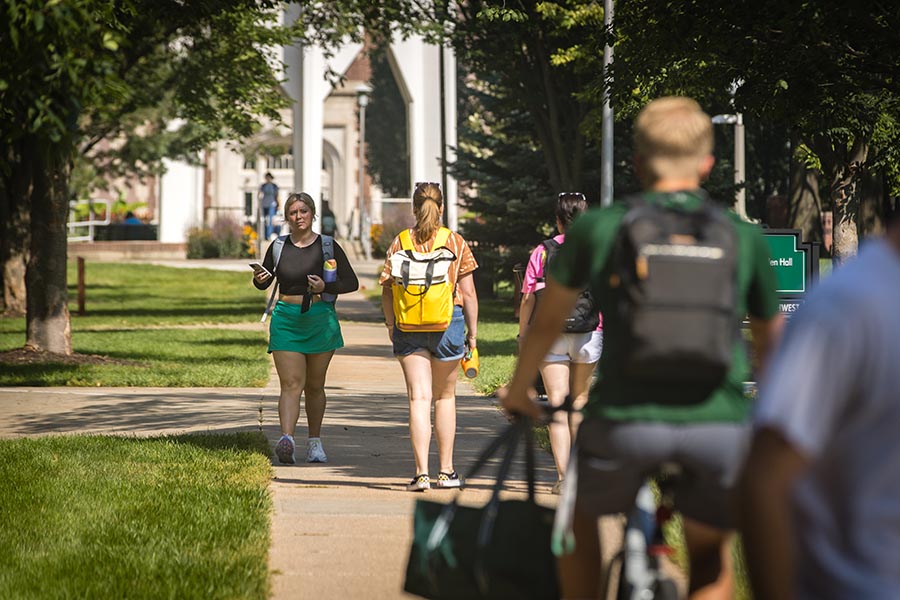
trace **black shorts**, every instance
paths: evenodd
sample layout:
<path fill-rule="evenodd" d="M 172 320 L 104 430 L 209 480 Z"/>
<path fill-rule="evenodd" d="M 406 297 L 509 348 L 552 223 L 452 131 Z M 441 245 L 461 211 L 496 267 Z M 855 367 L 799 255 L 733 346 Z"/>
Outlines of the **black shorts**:
<path fill-rule="evenodd" d="M 735 524 L 731 508 L 731 492 L 748 449 L 751 432 L 749 423 L 674 424 L 637 422 L 615 422 L 602 419 L 587 419 L 580 426 L 577 437 L 577 488 L 576 511 L 593 516 L 629 512 L 634 504 L 636 493 L 646 477 L 656 474 L 662 464 L 674 462 L 680 465 L 683 471 L 673 488 L 675 508 L 686 517 L 719 529 L 733 529 Z"/>

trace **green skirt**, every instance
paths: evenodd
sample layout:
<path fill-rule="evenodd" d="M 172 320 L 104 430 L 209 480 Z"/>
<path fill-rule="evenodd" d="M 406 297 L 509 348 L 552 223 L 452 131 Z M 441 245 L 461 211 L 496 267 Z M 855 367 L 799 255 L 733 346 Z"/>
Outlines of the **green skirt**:
<path fill-rule="evenodd" d="M 312 303 L 307 313 L 301 313 L 301 305 L 278 301 L 274 308 L 270 323 L 268 352 L 279 351 L 288 351 L 306 354 L 314 354 L 333 351 L 344 346 L 341 330 L 333 304 L 323 301 Z"/>

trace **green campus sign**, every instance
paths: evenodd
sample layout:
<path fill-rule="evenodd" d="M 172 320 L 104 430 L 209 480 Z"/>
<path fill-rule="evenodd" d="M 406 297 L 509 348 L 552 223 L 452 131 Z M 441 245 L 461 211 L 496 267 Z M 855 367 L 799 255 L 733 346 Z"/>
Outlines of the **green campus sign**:
<path fill-rule="evenodd" d="M 808 273 L 807 252 L 798 248 L 799 236 L 793 233 L 784 233 L 766 232 L 765 236 L 769 246 L 771 256 L 770 263 L 776 271 L 778 288 L 777 289 L 778 294 L 804 294 L 808 288 Z"/>

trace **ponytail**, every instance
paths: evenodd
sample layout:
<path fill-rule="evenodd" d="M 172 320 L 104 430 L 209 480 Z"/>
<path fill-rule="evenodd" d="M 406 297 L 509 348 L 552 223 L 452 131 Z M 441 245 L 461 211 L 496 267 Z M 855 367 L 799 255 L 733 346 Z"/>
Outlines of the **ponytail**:
<path fill-rule="evenodd" d="M 430 240 L 441 226 L 441 209 L 443 205 L 443 198 L 439 185 L 435 183 L 417 183 L 413 196 L 413 210 L 416 220 L 414 231 L 415 242 L 423 244 Z"/>

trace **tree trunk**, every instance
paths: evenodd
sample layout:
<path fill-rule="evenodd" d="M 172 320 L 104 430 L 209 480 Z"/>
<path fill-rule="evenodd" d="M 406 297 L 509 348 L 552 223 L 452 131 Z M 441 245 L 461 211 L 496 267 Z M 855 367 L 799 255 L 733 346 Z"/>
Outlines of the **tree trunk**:
<path fill-rule="evenodd" d="M 0 251 L 2 270 L 1 274 L 3 290 L 1 313 L 8 317 L 20 317 L 26 314 L 26 291 L 25 280 L 26 264 L 28 259 L 27 248 L 27 236 L 21 231 L 28 227 L 28 212 L 22 205 L 13 205 L 9 215 L 4 217 L 0 230 L 3 238 L 2 247 Z"/>
<path fill-rule="evenodd" d="M 808 167 L 805 162 L 792 155 L 790 166 L 790 186 L 789 193 L 788 226 L 802 231 L 802 240 L 809 242 L 823 243 L 822 204 L 819 189 L 819 175 L 817 171 Z"/>
<path fill-rule="evenodd" d="M 25 276 L 30 236 L 30 214 L 28 210 L 28 201 L 31 190 L 33 158 L 23 144 L 13 144 L 7 156 L 8 172 L 0 176 L 0 282 L 2 282 L 2 292 L 0 310 L 4 316 L 24 316 L 26 312 L 26 295 Z"/>
<path fill-rule="evenodd" d="M 581 129 L 584 111 L 579 103 L 571 99 L 571 86 L 566 84 L 568 77 L 575 77 L 565 71 L 555 71 L 551 65 L 550 55 L 542 38 L 538 35 L 524 42 L 522 53 L 519 57 L 519 81 L 530 82 L 525 99 L 527 109 L 533 117 L 538 138 L 548 170 L 551 188 L 561 191 L 579 191 L 583 189 L 584 153 L 585 139 Z"/>
<path fill-rule="evenodd" d="M 71 163 L 68 156 L 60 155 L 52 148 L 40 153 L 35 163 L 35 175 L 31 201 L 31 251 L 26 272 L 27 300 L 26 328 L 27 332 L 27 347 L 67 355 L 72 353 L 70 318 L 67 303 L 67 246 L 68 188 Z"/>
<path fill-rule="evenodd" d="M 836 170 L 831 189 L 833 212 L 833 258 L 836 264 L 840 264 L 851 258 L 856 254 L 858 247 L 858 219 L 860 207 L 860 183 L 863 167 L 866 161 L 868 150 L 868 142 L 857 138 L 854 142 L 847 159 Z"/>

